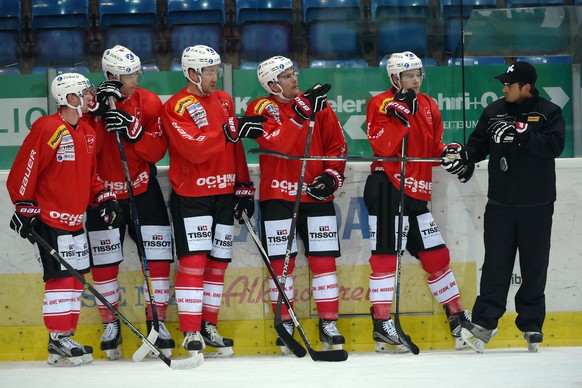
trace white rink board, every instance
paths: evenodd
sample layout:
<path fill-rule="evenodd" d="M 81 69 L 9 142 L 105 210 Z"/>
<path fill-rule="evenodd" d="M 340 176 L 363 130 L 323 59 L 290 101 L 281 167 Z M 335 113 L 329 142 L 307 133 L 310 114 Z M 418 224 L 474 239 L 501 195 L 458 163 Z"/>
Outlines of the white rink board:
<path fill-rule="evenodd" d="M 582 311 L 582 259 L 582 240 L 579 236 L 582 226 L 582 159 L 557 159 L 558 193 L 554 216 L 550 268 L 546 292 L 547 312 Z M 441 232 L 450 250 L 452 262 L 476 262 L 478 272 L 483 261 L 483 215 L 486 201 L 487 183 L 486 161 L 478 165 L 470 182 L 462 184 L 439 167 L 434 168 L 432 211 Z M 340 239 L 342 255 L 338 260 L 338 265 L 355 264 L 367 264 L 369 256 L 369 241 L 367 237 L 367 221 L 362 199 L 364 184 L 369 171 L 369 163 L 348 163 L 345 185 L 336 196 L 336 203 L 340 220 Z M 41 273 L 40 268 L 33 254 L 29 243 L 22 239 L 9 228 L 9 221 L 14 209 L 6 190 L 7 171 L 0 171 L 0 270 L 0 274 Z M 237 259 L 230 265 L 234 268 L 261 268 L 263 264 L 245 228 L 237 225 L 236 229 L 235 250 Z M 515 269 L 508 304 L 508 312 L 514 312 L 513 299 L 520 280 L 519 269 Z M 165 196 L 169 194 L 169 183 L 166 177 L 167 168 L 161 167 L 158 174 Z M 123 260 L 122 270 L 139 270 L 139 260 Z M 253 165 L 251 171 L 255 187 L 259 186 L 258 167 Z M 127 253 L 135 257 L 134 244 L 126 244 Z M 63 196 L 74 191 L 63 182 Z M 404 263 L 414 263 L 415 259 L 406 254 Z M 297 265 L 306 265 L 305 259 L 301 257 Z M 473 298 L 468 294 L 464 298 Z"/>

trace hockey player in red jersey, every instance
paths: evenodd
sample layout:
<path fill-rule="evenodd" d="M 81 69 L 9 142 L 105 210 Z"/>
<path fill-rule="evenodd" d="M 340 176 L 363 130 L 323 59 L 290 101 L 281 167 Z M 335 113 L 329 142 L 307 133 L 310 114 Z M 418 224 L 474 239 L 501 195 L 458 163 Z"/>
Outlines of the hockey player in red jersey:
<path fill-rule="evenodd" d="M 407 137 L 406 156 L 423 158 L 440 157 L 446 145 L 442 142 L 443 130 L 441 113 L 432 98 L 419 92 L 425 73 L 421 60 L 411 52 L 393 53 L 388 61 L 387 70 L 392 86 L 389 90 L 373 97 L 367 105 L 367 135 L 375 156 L 400 157 L 403 139 Z M 364 200 L 369 213 L 371 252 L 370 262 L 371 272 L 369 279 L 370 287 L 371 314 L 373 321 L 373 339 L 377 342 L 376 351 L 387 351 L 391 346 L 402 347 L 390 316 L 390 312 L 393 296 L 397 255 L 396 244 L 401 162 L 373 162 L 364 188 Z M 470 319 L 467 311 L 463 310 L 456 280 L 449 266 L 450 258 L 449 252 L 427 205 L 431 198 L 432 178 L 432 163 L 410 163 L 406 164 L 404 211 L 404 237 L 402 246 L 418 259 L 428 275 L 428 286 L 436 300 L 442 304 L 448 317 L 452 334 L 455 338 L 457 349 L 464 346 L 459 337 L 461 321 Z"/>
<path fill-rule="evenodd" d="M 170 225 L 164 198 L 156 177 L 155 163 L 165 156 L 167 145 L 160 121 L 161 100 L 156 94 L 138 86 L 143 77 L 139 57 L 125 47 L 118 45 L 104 51 L 102 58 L 102 68 L 106 80 L 97 88 L 96 95 L 97 104 L 91 113 L 95 116 L 97 136 L 96 148 L 97 156 L 97 172 L 107 188 L 115 192 L 124 214 L 125 223 L 114 229 L 109 230 L 96 212 L 88 208 L 86 225 L 91 249 L 91 269 L 95 288 L 104 295 L 111 304 L 117 308 L 120 298 L 118 279 L 119 265 L 124 258 L 123 247 L 126 227 L 133 241 L 137 243 L 140 239 L 135 233 L 140 233 L 143 240 L 144 252 L 148 264 L 159 326 L 156 345 L 169 357 L 175 345 L 164 323 L 170 294 L 169 289 L 170 265 L 173 260 Z M 101 348 L 111 360 L 120 358 L 120 321 L 101 302 L 96 301 L 104 326 L 104 331 L 101 337 Z M 122 161 L 115 131 L 119 131 L 127 163 L 136 208 L 132 212 Z M 152 327 L 152 311 L 147 284 L 144 280 L 143 292 L 145 296 L 147 331 Z M 108 101 L 111 96 L 115 99 L 115 106 L 109 106 Z M 137 232 L 133 217 L 137 217 L 139 228 Z"/>
<path fill-rule="evenodd" d="M 233 214 L 238 220 L 244 210 L 251 216 L 254 211 L 254 188 L 250 178 L 243 147 L 238 137 L 257 137 L 263 135 L 262 122 L 255 117 L 235 117 L 233 99 L 225 92 L 215 88 L 222 69 L 220 55 L 213 49 L 203 44 L 184 48 L 181 60 L 183 73 L 188 81 L 187 86 L 170 98 L 163 106 L 161 117 L 168 139 L 170 160 L 169 177 L 172 187 L 170 205 L 176 249 L 179 265 L 175 286 L 175 292 L 181 330 L 184 334 L 183 346 L 188 352 L 199 353 L 209 346 L 216 348 L 221 356 L 232 355 L 233 340 L 221 336 L 216 329 L 223 291 L 225 270 L 232 259 L 234 232 Z"/>
<path fill-rule="evenodd" d="M 325 102 L 329 85 L 317 86 L 303 93 L 298 88 L 298 72 L 290 58 L 275 56 L 261 63 L 257 68 L 258 80 L 269 95 L 255 100 L 248 105 L 246 115 L 260 115 L 269 119 L 265 124 L 267 135 L 256 139 L 260 147 L 294 155 L 304 156 L 310 117 L 315 112 L 315 123 L 309 151 L 309 155 L 347 156 L 347 147 L 341 126 L 333 110 Z M 308 161 L 305 174 L 305 179 L 297 221 L 297 230 L 305 245 L 305 253 L 313 275 L 312 288 L 320 319 L 319 332 L 324 349 L 341 347 L 346 341 L 337 329 L 339 291 L 336 272 L 336 259 L 340 254 L 337 220 L 333 202 L 333 193 L 343 186 L 345 161 Z M 260 187 L 260 200 L 263 244 L 277 274 L 282 275 L 287 244 L 286 236 L 290 226 L 302 163 L 265 155 L 260 157 L 261 182 Z M 293 271 L 298 248 L 294 240 L 284 290 L 291 302 L 294 295 Z M 294 326 L 287 309 L 283 304 L 281 314 L 286 329 L 293 334 Z M 274 282 L 270 278 L 270 298 L 274 311 L 276 306 L 279 294 Z M 289 351 L 278 337 L 277 343 L 286 355 Z"/>
<path fill-rule="evenodd" d="M 26 239 L 32 229 L 45 239 L 74 268 L 82 274 L 89 272 L 89 249 L 83 225 L 85 209 L 90 205 L 108 227 L 116 227 L 122 218 L 115 195 L 106 189 L 98 179 L 96 168 L 96 133 L 86 119 L 82 118 L 93 99 L 92 91 L 93 87 L 86 77 L 75 73 L 65 73 L 56 77 L 51 83 L 51 93 L 58 106 L 58 113 L 40 118 L 34 122 L 17 155 L 7 180 L 7 188 L 12 202 L 17 206 L 9 226 Z M 92 347 L 79 344 L 71 338 L 77 327 L 81 305 L 80 300 L 84 285 L 62 267 L 46 250 L 36 247 L 37 260 L 42 263 L 45 287 L 42 311 L 45 325 L 49 331 L 48 364 L 58 366 L 72 366 L 92 362 Z"/>

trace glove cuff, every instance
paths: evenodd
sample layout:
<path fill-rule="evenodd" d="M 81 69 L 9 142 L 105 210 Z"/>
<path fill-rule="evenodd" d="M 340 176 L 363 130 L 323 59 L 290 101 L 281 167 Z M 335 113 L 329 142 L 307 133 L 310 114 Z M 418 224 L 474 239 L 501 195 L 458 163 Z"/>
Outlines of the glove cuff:
<path fill-rule="evenodd" d="M 94 203 L 95 207 L 97 207 L 101 204 L 111 199 L 116 200 L 116 195 L 112 192 L 108 190 L 105 189 L 100 191 L 96 194 Z"/>
<path fill-rule="evenodd" d="M 340 189 L 343 185 L 344 181 L 344 176 L 337 171 L 333 169 L 327 169 L 322 172 L 324 173 L 331 176 L 333 178 L 335 182 L 334 191 L 336 191 Z"/>

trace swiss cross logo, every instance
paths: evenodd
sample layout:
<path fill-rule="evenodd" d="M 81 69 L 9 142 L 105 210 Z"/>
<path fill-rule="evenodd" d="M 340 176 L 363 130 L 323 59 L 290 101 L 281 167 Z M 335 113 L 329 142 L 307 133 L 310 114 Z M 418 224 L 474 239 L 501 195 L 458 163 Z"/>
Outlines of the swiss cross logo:
<path fill-rule="evenodd" d="M 207 231 L 208 229 L 209 228 L 205 225 L 203 226 L 198 226 L 197 229 L 199 231 Z"/>
<path fill-rule="evenodd" d="M 153 240 L 157 240 L 159 241 L 164 240 L 163 235 L 153 235 L 152 238 Z"/>
<path fill-rule="evenodd" d="M 100 245 L 110 245 L 111 243 L 109 239 L 105 240 L 101 240 L 100 242 Z"/>
<path fill-rule="evenodd" d="M 285 229 L 281 230 L 277 230 L 276 233 L 278 235 L 287 235 L 288 233 L 289 232 Z"/>
<path fill-rule="evenodd" d="M 325 232 L 323 231 L 329 231 L 330 229 L 330 227 L 328 226 L 320 226 L 319 229 L 319 231 Z"/>

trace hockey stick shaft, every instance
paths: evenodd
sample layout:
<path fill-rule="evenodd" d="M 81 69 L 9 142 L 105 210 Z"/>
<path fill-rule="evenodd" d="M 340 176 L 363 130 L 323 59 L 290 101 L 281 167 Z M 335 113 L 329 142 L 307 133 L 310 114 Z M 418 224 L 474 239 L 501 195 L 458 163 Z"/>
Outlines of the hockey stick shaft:
<path fill-rule="evenodd" d="M 410 337 L 404 333 L 400 323 L 400 315 L 399 311 L 400 301 L 401 266 L 401 262 L 403 253 L 403 233 L 404 213 L 405 187 L 406 167 L 405 152 L 406 154 L 407 137 L 405 136 L 402 141 L 402 147 L 401 156 L 402 154 L 400 179 L 398 216 L 397 229 L 397 252 L 395 278 L 395 298 L 394 303 L 395 307 L 394 316 L 394 324 L 400 340 L 404 346 L 410 350 L 414 354 L 419 354 L 419 347 L 413 343 Z"/>
<path fill-rule="evenodd" d="M 400 162 L 404 160 L 407 162 L 419 162 L 438 163 L 451 161 L 456 158 L 432 158 L 410 157 L 387 157 L 377 156 L 373 157 L 355 156 L 329 156 L 325 155 L 307 156 L 290 155 L 271 150 L 258 148 L 249 149 L 248 153 L 253 154 L 257 154 L 277 157 L 282 159 L 307 161 L 311 160 L 330 161 L 342 161 L 365 162 L 371 162 L 375 161 L 382 162 Z"/>
<path fill-rule="evenodd" d="M 292 252 L 293 243 L 295 234 L 298 215 L 301 199 L 307 165 L 307 160 L 303 160 L 299 176 L 297 191 L 295 199 L 289 231 L 287 244 L 282 273 L 280 281 L 284 288 L 285 286 L 288 268 Z M 309 123 L 304 151 L 304 157 L 309 157 L 310 146 L 315 124 L 316 113 L 312 113 Z M 281 321 L 282 294 L 279 293 L 276 306 L 274 325 L 278 325 Z"/>
<path fill-rule="evenodd" d="M 153 287 L 152 285 L 148 262 L 143 242 L 143 237 L 141 233 L 141 225 L 139 221 L 138 211 L 133 192 L 132 182 L 123 143 L 119 132 L 116 132 L 116 138 L 120 154 L 122 165 L 127 187 L 129 202 L 130 217 L 132 218 L 136 239 L 137 250 L 140 260 L 146 283 L 148 296 L 150 300 L 150 304 L 152 315 L 153 327 L 151 332 L 155 331 L 155 339 L 153 333 L 151 339 L 156 342 L 159 331 L 159 319 L 155 303 Z M 133 356 L 134 361 L 141 361 L 147 354 L 146 349 L 142 346 L 136 350 Z M 109 104 L 112 109 L 116 108 L 115 98 L 109 96 Z"/>
<path fill-rule="evenodd" d="M 345 361 L 348 356 L 346 350 L 315 351 L 312 347 L 305 333 L 283 288 L 262 245 L 257 234 L 252 225 L 250 220 L 244 211 L 242 217 L 249 232 L 257 247 L 265 265 L 281 296 L 297 329 L 311 356 L 314 361 Z M 306 354 L 305 350 L 287 331 L 283 325 L 276 325 L 275 327 L 281 339 L 297 357 L 302 357 Z"/>
<path fill-rule="evenodd" d="M 203 356 L 199 357 L 193 357 L 182 360 L 173 360 L 167 357 L 150 341 L 124 316 L 100 293 L 73 267 L 41 236 L 34 229 L 30 231 L 30 238 L 51 255 L 56 260 L 74 277 L 78 280 L 107 308 L 141 340 L 151 351 L 167 365 L 173 369 L 189 369 L 200 365 L 203 361 Z"/>

